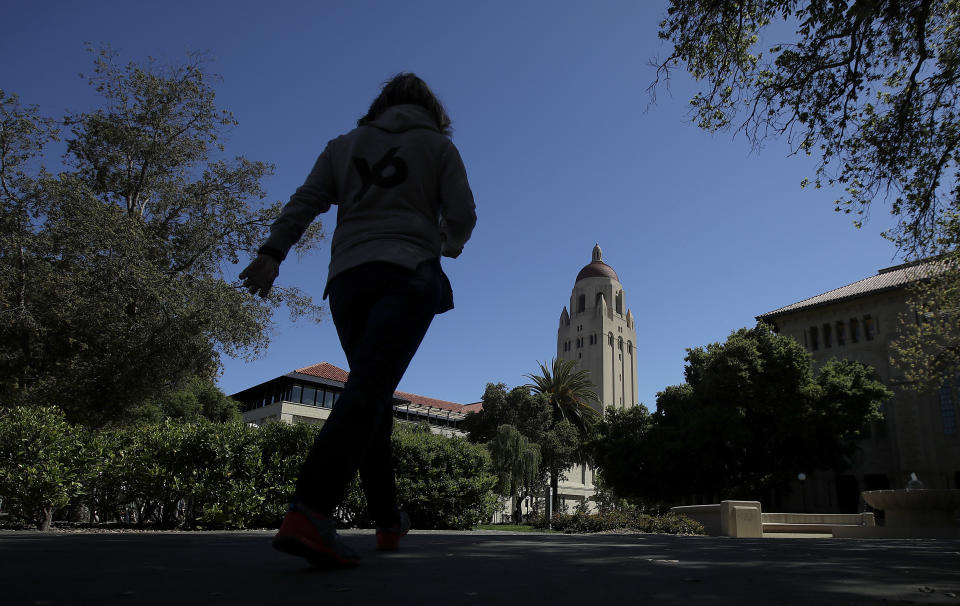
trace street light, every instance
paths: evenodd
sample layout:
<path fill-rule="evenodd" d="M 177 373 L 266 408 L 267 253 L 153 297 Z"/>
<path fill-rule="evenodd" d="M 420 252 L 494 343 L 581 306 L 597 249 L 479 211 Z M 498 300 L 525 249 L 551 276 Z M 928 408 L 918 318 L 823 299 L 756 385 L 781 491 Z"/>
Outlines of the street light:
<path fill-rule="evenodd" d="M 807 475 L 803 472 L 799 472 L 796 478 L 800 481 L 801 485 L 803 509 L 803 513 L 806 513 L 807 507 L 806 501 L 805 486 L 805 480 L 807 479 Z"/>

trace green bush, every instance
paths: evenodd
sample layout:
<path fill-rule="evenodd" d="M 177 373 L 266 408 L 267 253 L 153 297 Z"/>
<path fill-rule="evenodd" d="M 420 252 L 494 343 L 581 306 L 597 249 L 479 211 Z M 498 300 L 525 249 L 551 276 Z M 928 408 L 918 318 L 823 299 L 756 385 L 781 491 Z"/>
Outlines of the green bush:
<path fill-rule="evenodd" d="M 85 431 L 67 423 L 61 410 L 55 407 L 14 407 L 0 412 L 0 497 L 13 519 L 32 523 L 42 530 L 48 529 L 57 510 L 67 505 L 70 499 L 80 494 L 91 469 L 90 461 L 86 460 Z"/>
<path fill-rule="evenodd" d="M 706 532 L 701 524 L 685 516 L 671 513 L 660 515 L 652 515 L 631 511 L 610 511 L 608 512 L 591 514 L 580 512 L 572 514 L 560 513 L 554 514 L 551 520 L 551 528 L 562 532 L 573 533 L 592 533 L 613 530 L 625 529 L 651 533 L 695 535 L 702 535 Z M 542 517 L 534 524 L 540 528 L 546 528 L 546 518 Z"/>
<path fill-rule="evenodd" d="M 416 529 L 469 529 L 479 521 L 490 519 L 496 504 L 496 496 L 492 491 L 497 479 L 490 473 L 489 454 L 484 446 L 471 443 L 461 438 L 449 438 L 430 433 L 428 427 L 399 424 L 392 435 L 399 504 L 409 514 Z M 338 518 L 347 526 L 370 526 L 373 522 L 369 517 L 360 482 L 356 480 L 349 487 L 343 504 L 337 511 Z"/>
<path fill-rule="evenodd" d="M 322 425 L 313 425 L 302 423 L 291 424 L 280 422 L 272 422 L 264 425 L 257 432 L 262 463 L 262 472 L 256 483 L 264 500 L 261 508 L 253 522 L 257 527 L 279 527 L 294 493 L 298 472 Z"/>
<path fill-rule="evenodd" d="M 58 408 L 10 408 L 0 418 L 0 495 L 12 515 L 48 527 L 56 510 L 68 505 L 85 505 L 99 522 L 115 521 L 164 528 L 226 528 L 277 527 L 295 490 L 296 475 L 321 426 L 273 422 L 257 429 L 238 423 L 218 423 L 203 419 L 187 422 L 168 419 L 160 423 L 116 428 L 90 433 L 67 423 Z M 495 480 L 489 469 L 489 456 L 484 446 L 431 434 L 428 429 L 399 425 L 392 436 L 400 502 L 419 528 L 467 528 L 491 516 L 497 499 L 492 490 Z M 360 484 L 354 481 L 338 514 L 344 524 L 355 526 L 370 525 Z"/>

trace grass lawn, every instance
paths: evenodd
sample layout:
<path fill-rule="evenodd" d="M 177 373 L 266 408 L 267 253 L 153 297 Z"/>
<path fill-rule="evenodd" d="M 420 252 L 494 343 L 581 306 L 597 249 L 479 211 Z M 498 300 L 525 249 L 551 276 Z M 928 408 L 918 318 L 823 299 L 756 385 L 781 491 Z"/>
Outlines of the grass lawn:
<path fill-rule="evenodd" d="M 496 524 L 487 524 L 485 525 L 478 525 L 473 528 L 475 530 L 491 530 L 500 531 L 523 532 L 542 532 L 551 533 L 557 531 L 549 530 L 544 530 L 538 529 L 531 525 Z"/>

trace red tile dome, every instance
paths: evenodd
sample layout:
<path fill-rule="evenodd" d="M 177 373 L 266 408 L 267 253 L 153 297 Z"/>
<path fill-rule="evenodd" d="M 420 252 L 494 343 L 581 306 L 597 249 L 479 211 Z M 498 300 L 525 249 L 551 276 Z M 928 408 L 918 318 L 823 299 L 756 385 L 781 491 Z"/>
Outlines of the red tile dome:
<path fill-rule="evenodd" d="M 576 283 L 583 279 L 597 277 L 602 277 L 612 279 L 619 282 L 619 279 L 614 269 L 602 261 L 602 251 L 598 244 L 593 248 L 592 260 L 589 264 L 583 267 L 577 275 Z"/>

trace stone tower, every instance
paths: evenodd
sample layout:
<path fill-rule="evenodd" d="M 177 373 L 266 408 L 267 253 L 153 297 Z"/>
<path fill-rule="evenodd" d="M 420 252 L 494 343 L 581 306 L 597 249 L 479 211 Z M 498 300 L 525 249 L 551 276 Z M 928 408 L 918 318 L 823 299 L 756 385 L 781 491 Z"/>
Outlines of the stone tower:
<path fill-rule="evenodd" d="M 557 348 L 557 358 L 577 361 L 579 367 L 588 371 L 601 399 L 603 409 L 612 406 L 619 408 L 634 406 L 638 401 L 637 366 L 635 347 L 637 341 L 634 317 L 626 306 L 623 288 L 615 271 L 603 261 L 601 248 L 597 244 L 593 250 L 591 262 L 582 269 L 577 276 L 570 299 L 569 308 L 564 307 L 559 320 Z"/>

